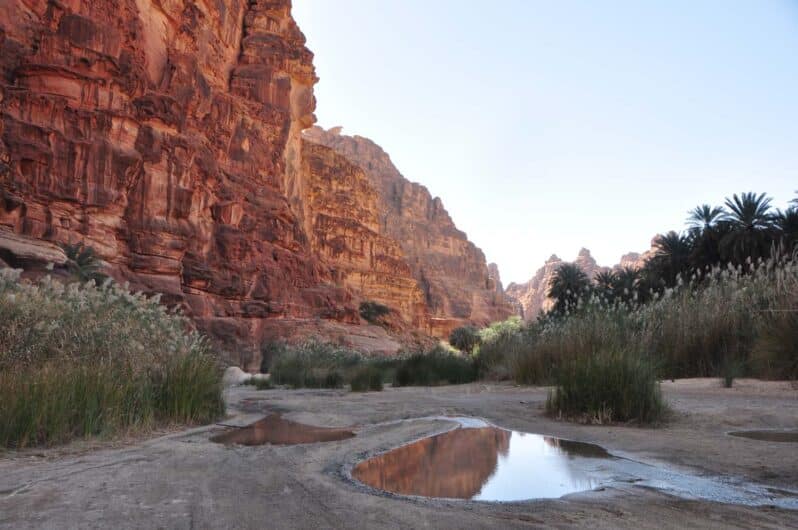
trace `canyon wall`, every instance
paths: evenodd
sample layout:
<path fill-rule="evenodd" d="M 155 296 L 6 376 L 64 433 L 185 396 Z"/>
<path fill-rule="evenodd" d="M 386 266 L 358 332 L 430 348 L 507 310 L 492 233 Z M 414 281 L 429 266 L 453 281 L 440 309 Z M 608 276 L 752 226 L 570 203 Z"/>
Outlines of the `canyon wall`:
<path fill-rule="evenodd" d="M 95 248 L 117 279 L 129 280 L 134 288 L 163 293 L 166 303 L 181 305 L 211 336 L 255 344 L 267 318 L 322 318 L 355 323 L 360 321 L 347 290 L 334 285 L 333 274 L 314 254 L 290 201 L 299 194 L 293 176 L 299 171 L 300 131 L 313 123 L 315 72 L 304 38 L 291 17 L 289 0 L 230 0 L 211 2 L 139 0 L 7 1 L 0 8 L 0 113 L 0 225 L 15 233 L 58 243 L 84 241 Z"/>
<path fill-rule="evenodd" d="M 506 318 L 515 312 L 512 302 L 499 286 L 498 269 L 489 270 L 483 252 L 469 241 L 465 233 L 458 229 L 445 209 L 440 198 L 433 198 L 426 188 L 403 177 L 383 149 L 372 141 L 363 137 L 342 135 L 340 128 L 325 130 L 316 126 L 303 132 L 307 140 L 330 148 L 364 170 L 377 194 L 378 230 L 399 244 L 413 275 L 422 291 L 429 315 L 427 332 L 435 336 L 446 337 L 453 328 L 468 323 L 483 325 Z"/>
<path fill-rule="evenodd" d="M 302 169 L 301 173 L 303 194 L 302 208 L 305 230 L 309 235 L 313 251 L 330 264 L 337 281 L 342 283 L 365 300 L 382 303 L 398 313 L 399 319 L 390 319 L 396 328 L 426 329 L 428 317 L 424 296 L 415 279 L 398 242 L 383 235 L 379 221 L 378 194 L 363 170 L 330 148 L 305 140 L 302 146 Z"/>
<path fill-rule="evenodd" d="M 304 37 L 292 18 L 290 0 L 67 0 L 6 0 L 0 4 L 0 262 L 21 267 L 59 253 L 57 244 L 82 242 L 93 247 L 110 275 L 148 293 L 162 293 L 165 304 L 180 307 L 203 330 L 226 346 L 235 360 L 250 368 L 258 365 L 258 345 L 267 338 L 319 335 L 374 351 L 392 352 L 401 347 L 394 332 L 446 336 L 451 328 L 464 322 L 484 323 L 506 317 L 512 310 L 479 251 L 454 225 L 438 199 L 432 199 L 426 189 L 402 178 L 379 147 L 367 142 L 363 157 L 302 139 L 302 131 L 313 124 L 315 71 Z M 358 314 L 358 302 L 372 299 L 391 307 L 396 330 L 367 325 Z"/>

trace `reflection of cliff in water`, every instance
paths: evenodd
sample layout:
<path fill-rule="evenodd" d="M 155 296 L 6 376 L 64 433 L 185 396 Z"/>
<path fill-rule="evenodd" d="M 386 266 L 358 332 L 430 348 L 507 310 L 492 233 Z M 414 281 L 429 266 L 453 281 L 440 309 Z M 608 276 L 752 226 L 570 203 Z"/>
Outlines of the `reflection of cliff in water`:
<path fill-rule="evenodd" d="M 234 428 L 211 438 L 215 443 L 244 445 L 251 446 L 268 444 L 279 445 L 288 445 L 334 441 L 346 439 L 356 435 L 351 431 L 344 429 L 312 426 L 298 423 L 282 418 L 280 414 L 272 414 L 252 424 L 242 428 Z"/>
<path fill-rule="evenodd" d="M 471 498 L 477 494 L 496 468 L 499 455 L 507 455 L 511 433 L 505 429 L 485 428 L 457 429 L 453 431 L 421 440 L 360 463 L 353 469 L 353 477 L 376 488 L 397 493 L 435 497 L 458 498 Z"/>

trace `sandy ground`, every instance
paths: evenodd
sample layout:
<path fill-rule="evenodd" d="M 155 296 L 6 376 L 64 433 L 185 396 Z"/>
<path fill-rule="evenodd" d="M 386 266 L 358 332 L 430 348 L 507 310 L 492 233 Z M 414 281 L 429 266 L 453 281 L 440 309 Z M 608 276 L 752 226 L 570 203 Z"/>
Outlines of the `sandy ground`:
<path fill-rule="evenodd" d="M 280 412 L 288 419 L 318 426 L 354 428 L 356 437 L 332 442 L 290 446 L 229 447 L 208 441 L 224 427 L 214 426 L 184 431 L 121 446 L 75 444 L 58 450 L 0 454 L 0 528 L 454 528 L 565 527 L 618 528 L 798 528 L 798 511 L 765 506 L 754 507 L 681 499 L 650 488 L 626 484 L 557 499 L 502 504 L 400 497 L 376 492 L 348 478 L 352 466 L 365 457 L 427 435 L 453 428 L 450 422 L 428 420 L 379 424 L 391 420 L 441 415 L 477 416 L 505 428 L 598 443 L 614 454 L 695 474 L 744 478 L 774 487 L 798 490 L 798 444 L 765 442 L 727 436 L 729 430 L 798 427 L 798 391 L 789 384 L 741 380 L 731 389 L 720 388 L 716 380 L 686 380 L 662 384 L 673 413 L 669 423 L 654 429 L 625 426 L 586 426 L 550 420 L 542 415 L 546 389 L 487 384 L 432 388 L 387 389 L 380 393 L 355 394 L 342 391 L 279 390 L 257 391 L 249 387 L 232 388 L 227 394 L 232 416 L 225 423 L 244 425 L 270 412 Z"/>

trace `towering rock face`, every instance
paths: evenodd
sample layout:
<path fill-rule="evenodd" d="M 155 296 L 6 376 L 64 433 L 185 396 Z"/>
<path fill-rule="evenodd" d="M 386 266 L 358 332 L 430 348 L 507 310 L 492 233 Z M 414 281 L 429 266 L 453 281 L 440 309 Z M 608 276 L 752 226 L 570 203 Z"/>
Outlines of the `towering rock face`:
<path fill-rule="evenodd" d="M 439 198 L 433 198 L 424 186 L 409 181 L 402 176 L 384 151 L 370 140 L 357 136 L 352 137 L 340 134 L 340 127 L 326 131 L 317 126 L 304 132 L 307 140 L 330 148 L 364 170 L 377 193 L 378 227 L 380 233 L 398 242 L 415 279 L 423 292 L 424 300 L 429 312 L 427 331 L 435 336 L 446 337 L 453 328 L 466 323 L 484 324 L 505 318 L 515 312 L 511 302 L 497 286 L 498 277 L 491 277 L 484 255 L 454 224 Z"/>
<path fill-rule="evenodd" d="M 290 13 L 290 0 L 226 0 L 195 2 L 187 0 L 7 0 L 0 3 L 0 259 L 16 267 L 52 253 L 55 244 L 83 242 L 94 248 L 116 280 L 130 281 L 132 289 L 162 293 L 166 304 L 180 306 L 205 331 L 224 342 L 242 365 L 256 367 L 258 346 L 264 339 L 315 334 L 374 351 L 395 351 L 400 345 L 381 328 L 367 325 L 358 317 L 357 302 L 369 298 L 394 308 L 401 330 L 443 335 L 462 322 L 484 323 L 507 316 L 512 309 L 490 275 L 481 252 L 454 225 L 438 199 L 432 199 L 426 189 L 403 179 L 377 145 L 352 138 L 351 150 L 337 149 L 332 141 L 304 142 L 301 131 L 315 123 L 312 55 Z M 319 141 L 337 136 L 316 130 Z"/>
<path fill-rule="evenodd" d="M 496 291 L 501 294 L 504 293 L 504 290 L 498 266 L 496 263 L 489 263 L 488 266 L 488 271 L 489 279 L 493 284 Z"/>
<path fill-rule="evenodd" d="M 7 0 L 0 8 L 0 225 L 16 233 L 54 242 L 84 241 L 95 248 L 117 278 L 129 280 L 135 288 L 165 293 L 167 302 L 181 304 L 204 329 L 219 337 L 255 344 L 268 317 L 321 317 L 354 323 L 359 320 L 346 289 L 332 286 L 333 274 L 315 257 L 292 204 L 299 199 L 300 130 L 313 124 L 315 70 L 303 37 L 290 15 L 290 0 L 229 0 L 213 2 L 138 0 L 75 0 L 67 2 L 40 0 Z"/>
<path fill-rule="evenodd" d="M 550 284 L 558 268 L 564 263 L 559 257 L 553 254 L 528 282 L 521 284 L 511 283 L 507 288 L 506 293 L 517 301 L 522 310 L 523 317 L 527 320 L 534 320 L 540 313 L 550 310 L 555 303 L 548 295 Z M 641 268 L 653 253 L 652 249 L 642 254 L 636 253 L 629 253 L 622 256 L 620 263 L 611 268 L 599 266 L 588 249 L 582 248 L 573 263 L 581 268 L 589 278 L 593 279 L 598 273 L 611 270 L 616 270 L 623 267 Z"/>
<path fill-rule="evenodd" d="M 379 221 L 378 194 L 363 170 L 330 148 L 304 140 L 302 148 L 302 215 L 306 231 L 309 235 L 313 251 L 331 265 L 337 280 L 352 290 L 365 300 L 377 301 L 399 312 L 401 323 L 416 329 L 424 329 L 427 323 L 427 312 L 423 294 L 405 258 L 404 252 L 398 242 L 384 235 Z"/>

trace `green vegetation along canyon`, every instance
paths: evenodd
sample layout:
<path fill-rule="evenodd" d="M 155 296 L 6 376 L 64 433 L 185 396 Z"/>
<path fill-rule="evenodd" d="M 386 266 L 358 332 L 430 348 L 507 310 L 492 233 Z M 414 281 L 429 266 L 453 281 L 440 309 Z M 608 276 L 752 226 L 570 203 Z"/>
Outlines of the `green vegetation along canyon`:
<path fill-rule="evenodd" d="M 702 204 L 653 235 L 649 248 L 630 249 L 614 264 L 600 265 L 585 247 L 571 263 L 553 254 L 526 282 L 503 284 L 499 270 L 456 224 L 439 197 L 405 176 L 375 140 L 316 125 L 315 62 L 287 0 L 159 1 L 6 0 L 0 8 L 0 528 L 521 528 L 785 528 L 798 526 L 798 197 L 779 209 L 767 193 L 719 188 L 714 204 Z"/>

